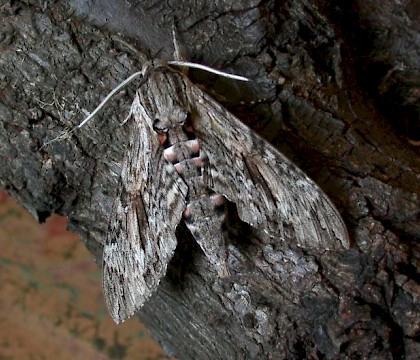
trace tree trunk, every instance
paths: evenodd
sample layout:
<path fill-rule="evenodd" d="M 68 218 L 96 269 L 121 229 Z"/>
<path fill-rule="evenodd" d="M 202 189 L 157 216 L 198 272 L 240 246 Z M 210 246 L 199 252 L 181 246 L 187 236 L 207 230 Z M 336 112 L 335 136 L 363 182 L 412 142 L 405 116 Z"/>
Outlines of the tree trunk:
<path fill-rule="evenodd" d="M 168 354 L 184 359 L 303 359 L 310 358 L 415 359 L 420 351 L 418 343 L 420 332 L 418 271 L 420 227 L 420 161 L 418 155 L 420 74 L 419 9 L 415 2 L 369 1 L 342 2 L 276 1 L 188 1 L 166 2 L 142 1 L 54 1 L 7 2 L 0 7 L 0 87 L 0 185 L 42 222 L 53 212 L 69 217 L 70 230 L 80 233 L 99 265 L 111 207 L 130 127 L 119 125 L 128 113 L 135 90 L 134 84 L 119 93 L 97 118 L 67 138 L 39 149 L 63 130 L 77 125 L 113 87 L 140 68 L 147 59 L 173 60 L 173 24 L 189 60 L 248 77 L 252 80 L 247 86 L 193 71 L 190 76 L 228 109 L 294 161 L 320 185 L 341 212 L 351 237 L 351 249 L 316 256 L 282 246 L 264 243 L 252 236 L 236 239 L 229 247 L 236 260 L 233 275 L 226 280 L 211 280 L 200 250 L 179 228 L 179 247 L 157 292 L 140 311 L 140 317 Z"/>

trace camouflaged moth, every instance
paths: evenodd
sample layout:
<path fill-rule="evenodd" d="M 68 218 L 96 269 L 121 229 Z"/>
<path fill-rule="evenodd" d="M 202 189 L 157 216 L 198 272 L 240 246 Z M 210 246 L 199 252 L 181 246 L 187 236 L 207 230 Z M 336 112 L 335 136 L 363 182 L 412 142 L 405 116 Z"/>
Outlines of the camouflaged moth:
<path fill-rule="evenodd" d="M 338 212 L 323 191 L 295 165 L 271 145 L 260 137 L 190 81 L 185 75 L 165 64 L 149 65 L 144 74 L 144 81 L 138 89 L 132 108 L 133 120 L 130 140 L 121 174 L 119 191 L 113 205 L 103 257 L 103 282 L 105 298 L 113 319 L 119 324 L 138 310 L 157 289 L 177 246 L 175 233 L 178 223 L 184 221 L 210 263 L 220 276 L 227 275 L 226 248 L 222 228 L 224 217 L 217 211 L 227 199 L 235 204 L 241 220 L 279 239 L 293 238 L 300 247 L 321 250 L 348 248 L 349 244 L 346 228 Z"/>
<path fill-rule="evenodd" d="M 103 255 L 103 285 L 106 302 L 114 322 L 120 323 L 135 313 L 157 289 L 177 246 L 176 228 L 181 221 L 185 222 L 211 265 L 221 278 L 229 273 L 226 261 L 226 247 L 222 227 L 224 220 L 223 209 L 225 198 L 235 204 L 241 220 L 281 241 L 294 241 L 300 247 L 321 251 L 347 248 L 349 244 L 346 228 L 340 215 L 324 192 L 295 165 L 270 144 L 260 137 L 170 65 L 196 67 L 240 80 L 245 78 L 220 72 L 198 64 L 174 61 L 166 63 L 160 62 L 149 63 L 142 71 L 135 73 L 113 90 L 91 114 L 76 129 L 87 123 L 113 95 L 135 78 L 143 76 L 130 112 L 133 116 L 132 128 L 120 179 L 118 194 L 113 203 Z M 63 133 L 45 145 L 68 135 L 73 130 Z"/>

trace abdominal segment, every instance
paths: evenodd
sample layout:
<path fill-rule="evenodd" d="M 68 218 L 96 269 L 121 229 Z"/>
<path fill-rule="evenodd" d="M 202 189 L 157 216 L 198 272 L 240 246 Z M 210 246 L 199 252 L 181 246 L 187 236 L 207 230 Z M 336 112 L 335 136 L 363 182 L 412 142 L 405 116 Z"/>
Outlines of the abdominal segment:
<path fill-rule="evenodd" d="M 225 244 L 225 236 L 224 231 L 226 219 L 226 201 L 223 195 L 217 194 L 203 183 L 203 167 L 207 161 L 200 148 L 199 142 L 191 132 L 191 126 L 187 134 L 181 126 L 173 128 L 170 128 L 164 138 L 160 136 L 159 139 L 164 147 L 164 156 L 167 161 L 173 164 L 176 171 L 182 178 L 189 187 L 187 198 L 187 205 L 183 212 L 183 216 L 186 225 L 200 246 L 209 261 L 222 278 L 228 275 L 226 263 L 227 254 Z"/>

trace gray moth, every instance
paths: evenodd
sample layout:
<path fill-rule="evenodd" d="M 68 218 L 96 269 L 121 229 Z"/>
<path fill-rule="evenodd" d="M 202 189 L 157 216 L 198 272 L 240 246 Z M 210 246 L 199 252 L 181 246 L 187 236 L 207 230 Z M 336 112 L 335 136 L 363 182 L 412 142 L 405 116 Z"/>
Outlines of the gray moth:
<path fill-rule="evenodd" d="M 133 120 L 130 124 L 131 133 L 121 174 L 118 193 L 113 203 L 103 257 L 103 284 L 106 303 L 115 322 L 120 323 L 136 312 L 157 289 L 177 246 L 176 227 L 183 220 L 219 277 L 228 276 L 226 248 L 223 230 L 224 216 L 223 208 L 225 199 L 235 203 L 241 220 L 277 239 L 290 238 L 290 233 L 298 246 L 321 251 L 347 248 L 349 244 L 346 228 L 340 215 L 324 192 L 292 162 L 191 82 L 184 74 L 165 64 L 150 65 L 144 73 L 144 81 L 138 89 L 132 107 Z"/>

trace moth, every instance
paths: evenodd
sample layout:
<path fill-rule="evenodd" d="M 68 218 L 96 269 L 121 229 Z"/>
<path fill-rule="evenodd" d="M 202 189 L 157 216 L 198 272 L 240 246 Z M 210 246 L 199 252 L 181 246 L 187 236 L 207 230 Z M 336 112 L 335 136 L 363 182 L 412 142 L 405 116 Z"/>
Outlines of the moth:
<path fill-rule="evenodd" d="M 169 65 L 160 63 L 149 65 L 136 94 L 132 107 L 133 119 L 130 130 L 130 139 L 122 169 L 118 192 L 113 204 L 103 256 L 103 285 L 105 297 L 110 313 L 115 322 L 120 323 L 136 312 L 157 289 L 177 246 L 175 232 L 179 222 L 184 221 L 211 265 L 221 277 L 229 275 L 226 259 L 226 248 L 223 232 L 224 215 L 222 210 L 225 199 L 235 203 L 241 220 L 277 239 L 294 239 L 299 247 L 322 251 L 347 248 L 349 244 L 346 228 L 340 215 L 324 192 L 292 162 L 191 82 L 185 75 Z"/>

